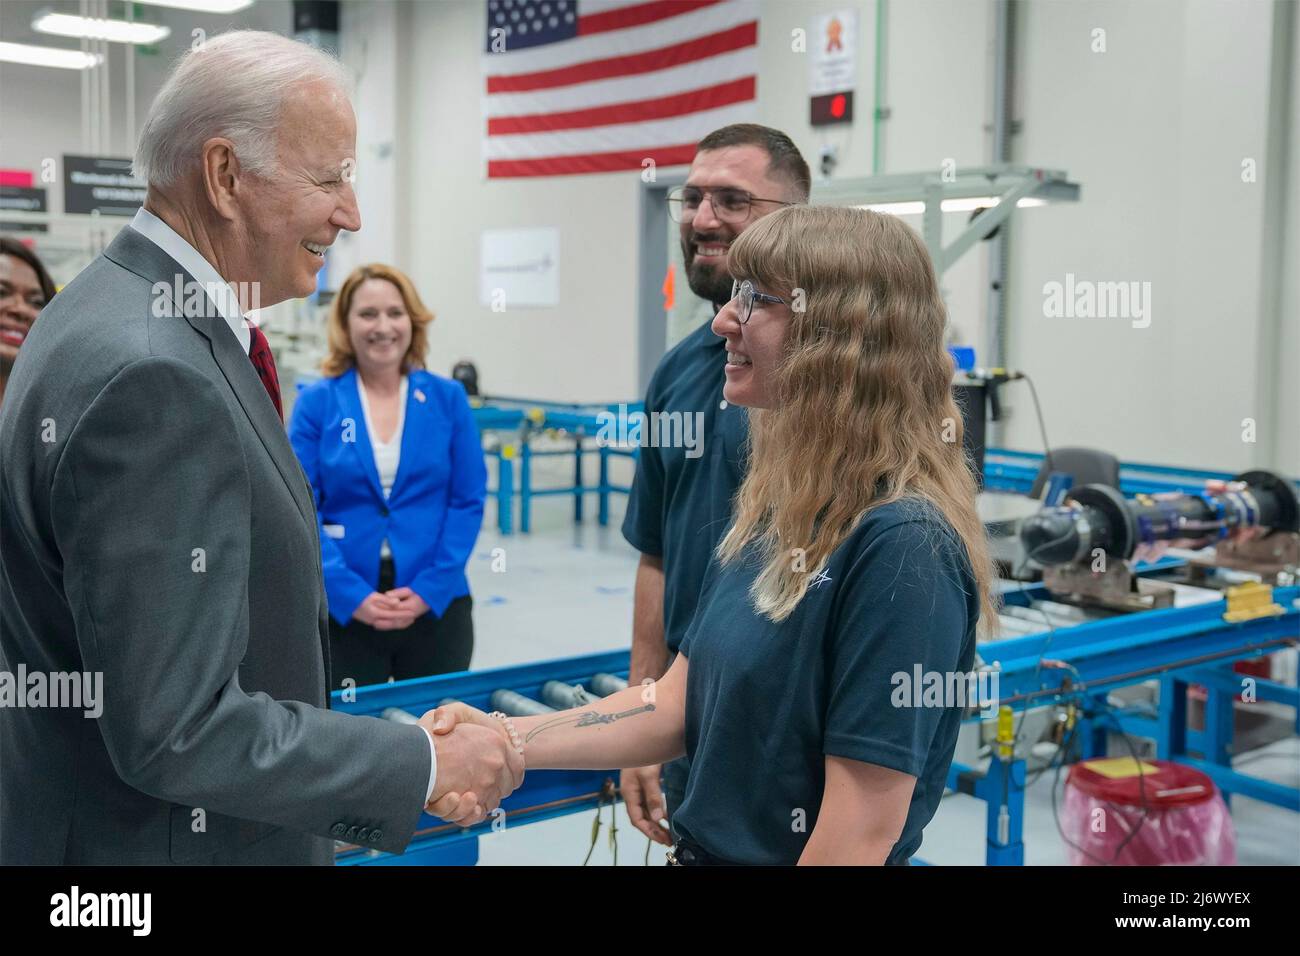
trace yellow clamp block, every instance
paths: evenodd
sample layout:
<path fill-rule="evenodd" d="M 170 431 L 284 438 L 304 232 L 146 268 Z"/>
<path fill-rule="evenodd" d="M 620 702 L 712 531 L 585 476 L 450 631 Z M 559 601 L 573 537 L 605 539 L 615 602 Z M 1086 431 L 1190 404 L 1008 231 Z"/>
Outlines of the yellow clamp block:
<path fill-rule="evenodd" d="M 1223 615 L 1224 620 L 1232 624 L 1264 617 L 1279 616 L 1285 613 L 1285 609 L 1273 601 L 1273 588 L 1260 582 L 1250 582 L 1244 584 L 1228 588 L 1226 592 L 1227 611 Z"/>
<path fill-rule="evenodd" d="M 528 419 L 536 425 L 540 425 L 545 420 L 545 411 L 540 407 L 535 407 L 528 410 L 527 415 Z"/>
<path fill-rule="evenodd" d="M 508 460 L 515 458 L 515 446 L 508 444 L 501 446 L 501 457 Z"/>
<path fill-rule="evenodd" d="M 1013 710 L 1009 705 L 1003 705 L 999 708 L 996 740 L 998 757 L 1002 760 L 1010 760 L 1014 754 L 1014 733 Z"/>

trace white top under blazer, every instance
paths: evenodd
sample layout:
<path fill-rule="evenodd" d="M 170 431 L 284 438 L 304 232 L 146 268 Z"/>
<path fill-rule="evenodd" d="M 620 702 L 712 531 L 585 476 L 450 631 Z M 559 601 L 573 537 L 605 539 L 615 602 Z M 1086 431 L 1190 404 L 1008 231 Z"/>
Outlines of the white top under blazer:
<path fill-rule="evenodd" d="M 408 376 L 403 374 L 400 381 L 398 399 L 398 420 L 394 433 L 387 442 L 380 441 L 373 424 L 365 387 L 359 374 L 357 378 L 357 386 L 366 427 L 371 443 L 373 455 L 380 483 L 385 499 L 389 497 L 398 470 L 408 388 Z M 392 557 L 386 537 L 381 546 L 381 558 Z"/>

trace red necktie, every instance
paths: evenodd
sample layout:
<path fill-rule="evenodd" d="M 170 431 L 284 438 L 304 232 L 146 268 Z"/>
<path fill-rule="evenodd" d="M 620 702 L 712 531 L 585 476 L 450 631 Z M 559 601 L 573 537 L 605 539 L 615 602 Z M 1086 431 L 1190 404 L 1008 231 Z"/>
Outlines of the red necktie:
<path fill-rule="evenodd" d="M 249 357 L 274 405 L 278 415 L 283 422 L 283 414 L 279 382 L 273 355 L 266 337 L 259 326 L 250 324 L 251 338 Z"/>

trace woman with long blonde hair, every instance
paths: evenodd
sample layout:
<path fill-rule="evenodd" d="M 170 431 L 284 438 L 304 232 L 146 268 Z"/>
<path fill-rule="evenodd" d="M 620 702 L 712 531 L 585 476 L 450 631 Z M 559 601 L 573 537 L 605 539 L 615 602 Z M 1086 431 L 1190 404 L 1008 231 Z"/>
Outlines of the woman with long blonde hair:
<path fill-rule="evenodd" d="M 441 709 L 444 732 L 460 720 L 495 725 L 521 749 L 528 767 L 607 768 L 660 762 L 687 753 L 691 767 L 684 801 L 673 817 L 676 863 L 907 863 L 943 792 L 959 726 L 975 652 L 977 623 L 994 621 L 991 563 L 975 504 L 976 485 L 962 451 L 959 412 L 950 393 L 953 366 L 943 345 L 945 313 L 931 259 L 916 234 L 897 218 L 855 209 L 795 206 L 771 214 L 739 236 L 729 253 L 736 294 L 714 319 L 713 330 L 728 340 L 725 399 L 751 409 L 752 461 L 736 501 L 733 525 L 720 544 L 695 618 L 670 671 L 654 685 L 630 688 L 586 708 L 526 719 L 484 715 L 460 703 Z M 473 795 L 450 795 L 433 808 L 443 817 L 473 822 L 484 812 Z"/>
<path fill-rule="evenodd" d="M 346 278 L 333 301 L 327 326 L 329 351 L 321 367 L 325 377 L 303 390 L 295 403 L 288 435 L 314 493 L 319 522 L 322 567 L 330 615 L 332 678 L 336 689 L 466 670 L 474 649 L 472 598 L 465 569 L 480 528 L 486 494 L 486 473 L 479 434 L 462 384 L 427 371 L 428 328 L 433 319 L 409 277 L 394 267 L 378 263 L 357 267 Z"/>

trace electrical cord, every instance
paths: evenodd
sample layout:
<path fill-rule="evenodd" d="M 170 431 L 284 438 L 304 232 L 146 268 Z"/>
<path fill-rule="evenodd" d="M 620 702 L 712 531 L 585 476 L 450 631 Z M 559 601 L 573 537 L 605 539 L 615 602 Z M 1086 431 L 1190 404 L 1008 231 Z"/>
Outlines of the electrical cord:
<path fill-rule="evenodd" d="M 602 815 L 605 802 L 605 794 L 603 788 L 598 795 L 597 802 L 596 815 L 593 822 L 590 845 L 581 865 L 584 867 L 588 865 L 598 840 L 600 828 L 602 824 Z"/>
<path fill-rule="evenodd" d="M 1103 701 L 1102 714 L 1111 720 L 1116 730 L 1123 738 L 1137 768 L 1142 814 L 1137 823 L 1120 842 L 1110 860 L 1101 859 L 1083 847 L 1076 844 L 1066 835 L 1061 819 L 1058 798 L 1061 773 L 1078 731 L 1078 721 L 1062 741 L 1052 759 L 1023 784 L 1017 786 L 1017 790 L 1024 791 L 1055 766 L 1055 771 L 1051 791 L 1051 798 L 1054 821 L 1059 834 L 1065 843 L 1099 865 L 1113 865 L 1142 828 L 1152 811 L 1146 792 L 1145 773 L 1132 738 L 1119 722 L 1111 705 Z M 1055 636 L 1056 629 L 1049 614 L 1040 606 L 1039 611 L 1048 627 L 1048 633 L 1036 662 L 1035 681 L 1041 673 L 1048 648 Z M 1043 418 L 1032 380 L 1026 375 L 1034 400 L 1044 444 L 1046 464 L 1049 469 L 1051 460 Z M 1059 665 L 1071 671 L 1078 682 L 1073 692 L 1082 696 L 1085 685 L 1077 668 L 1068 662 L 1062 660 Z M 1026 707 L 1022 710 L 1020 720 L 1013 732 L 1012 748 L 1020 743 L 1025 719 L 1030 708 Z M 1003 804 L 1006 804 L 1011 784 L 1009 773 L 1003 781 Z M 1125 820 L 1124 816 L 1113 803 L 1106 803 L 1118 820 Z M 1023 593 L 1029 586 L 1023 583 L 1017 590 Z"/>
<path fill-rule="evenodd" d="M 618 867 L 617 815 L 618 803 L 616 799 L 611 802 L 611 820 L 609 834 L 612 856 L 612 865 Z"/>
<path fill-rule="evenodd" d="M 1049 615 L 1041 608 L 1036 608 L 1043 617 L 1048 627 L 1048 635 L 1037 660 L 1034 679 L 1036 682 L 1041 672 L 1044 659 L 1047 651 L 1055 635 L 1055 627 Z M 1012 744 L 1013 748 L 1020 743 L 1023 726 L 1030 708 L 1026 706 L 1021 712 L 1019 723 L 1014 727 Z M 1016 590 L 1023 592 L 1027 589 L 1027 585 L 1023 584 Z M 1008 784 L 1004 782 L 1004 802 L 1007 795 L 1006 790 Z"/>
<path fill-rule="evenodd" d="M 1062 764 L 1058 764 L 1051 791 L 1054 822 L 1063 841 L 1099 865 L 1107 866 L 1115 864 L 1126 847 L 1139 833 L 1152 811 L 1146 793 L 1145 774 L 1142 761 L 1137 755 L 1131 735 L 1124 731 L 1114 714 L 1114 708 L 1106 704 L 1102 713 L 1113 721 L 1117 732 L 1123 737 L 1137 768 L 1142 814 L 1137 823 L 1120 842 L 1110 860 L 1104 860 L 1069 839 L 1062 824 L 1057 799 L 1057 794 Z M 1112 802 L 1107 801 L 1106 806 L 1110 808 L 1116 818 L 1122 821 L 1126 818 Z"/>
<path fill-rule="evenodd" d="M 1050 472 L 1052 462 L 1051 449 L 1047 436 L 1044 418 L 1034 382 L 1028 373 L 1020 372 L 1020 376 L 1029 385 L 1038 423 L 1044 451 L 1045 464 Z"/>
<path fill-rule="evenodd" d="M 1024 372 L 1018 372 L 1014 374 L 1027 383 L 1030 390 L 1043 447 L 1045 473 L 1050 475 L 1052 466 L 1052 453 L 1045 426 L 1045 420 L 1035 385 L 1030 375 Z M 1018 566 L 1012 568 L 1012 577 L 1019 579 L 1029 564 L 1030 556 L 1026 554 Z"/>

